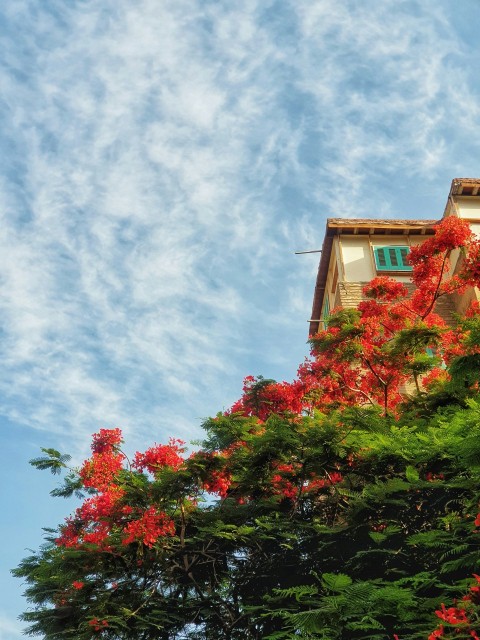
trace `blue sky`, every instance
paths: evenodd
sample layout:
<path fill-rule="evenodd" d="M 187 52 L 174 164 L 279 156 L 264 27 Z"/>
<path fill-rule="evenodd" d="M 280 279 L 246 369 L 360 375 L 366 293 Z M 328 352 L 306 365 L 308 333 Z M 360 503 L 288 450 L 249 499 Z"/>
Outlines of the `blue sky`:
<path fill-rule="evenodd" d="M 201 419 L 231 405 L 239 395 L 245 374 L 289 380 L 308 351 L 306 343 L 318 254 L 295 256 L 294 251 L 321 248 L 326 217 L 441 217 L 452 177 L 480 177 L 479 0 L 341 0 L 202 0 L 41 0 L 15 0 L 0 7 L 0 327 L 1 335 L 0 412 L 1 475 L 0 640 L 15 640 L 21 636 L 22 585 L 7 572 L 41 542 L 41 528 L 58 524 L 71 510 L 69 503 L 47 496 L 56 480 L 27 466 L 43 445 L 71 452 L 79 463 L 87 453 L 90 435 L 100 427 L 122 427 L 130 451 L 173 437 L 199 438 Z"/>

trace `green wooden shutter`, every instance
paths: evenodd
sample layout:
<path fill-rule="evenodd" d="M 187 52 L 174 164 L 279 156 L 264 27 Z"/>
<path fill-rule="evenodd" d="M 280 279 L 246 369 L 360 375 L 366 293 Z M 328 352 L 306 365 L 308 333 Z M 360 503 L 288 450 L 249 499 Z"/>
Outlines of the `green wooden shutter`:
<path fill-rule="evenodd" d="M 405 246 L 389 246 L 385 247 L 374 247 L 374 255 L 377 271 L 411 271 L 412 267 L 408 262 L 407 256 L 409 252 L 409 248 Z"/>

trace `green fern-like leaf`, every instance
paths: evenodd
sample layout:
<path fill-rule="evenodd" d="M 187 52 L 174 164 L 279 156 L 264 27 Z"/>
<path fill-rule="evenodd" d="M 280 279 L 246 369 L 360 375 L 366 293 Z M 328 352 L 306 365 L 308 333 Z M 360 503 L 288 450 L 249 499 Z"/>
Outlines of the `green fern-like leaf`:
<path fill-rule="evenodd" d="M 455 560 L 450 561 L 446 562 L 442 565 L 439 568 L 440 573 L 444 574 L 457 571 L 460 569 L 467 569 L 472 572 L 478 569 L 480 565 L 480 551 L 474 551 L 476 552 L 471 552 Z"/>
<path fill-rule="evenodd" d="M 56 450 L 51 448 L 42 448 L 41 450 L 48 455 L 30 460 L 30 464 L 36 468 L 42 470 L 48 469 L 54 474 L 58 475 L 61 471 L 67 467 L 67 462 L 70 462 L 71 456 L 64 454 L 62 454 Z"/>
<path fill-rule="evenodd" d="M 301 586 L 296 586 L 284 589 L 279 589 L 277 588 L 273 590 L 276 596 L 278 596 L 283 599 L 286 598 L 295 598 L 296 602 L 301 602 L 306 598 L 318 594 L 318 588 L 314 586 L 303 585 Z"/>
<path fill-rule="evenodd" d="M 322 576 L 322 583 L 325 588 L 331 591 L 338 592 L 344 591 L 348 587 L 352 584 L 352 579 L 347 575 L 343 574 L 339 574 L 324 573 Z"/>

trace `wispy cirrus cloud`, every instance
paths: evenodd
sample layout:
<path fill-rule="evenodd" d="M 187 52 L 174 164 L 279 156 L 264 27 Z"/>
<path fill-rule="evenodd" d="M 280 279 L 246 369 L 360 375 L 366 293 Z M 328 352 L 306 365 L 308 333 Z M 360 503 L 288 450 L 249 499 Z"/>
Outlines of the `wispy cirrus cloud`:
<path fill-rule="evenodd" d="M 260 343 L 267 343 L 272 361 L 288 369 L 286 352 L 276 342 L 308 315 L 314 263 L 290 258 L 294 249 L 320 245 L 324 215 L 399 215 L 390 185 L 401 175 L 407 185 L 441 175 L 447 162 L 462 168 L 462 156 L 452 152 L 478 122 L 478 96 L 471 84 L 473 74 L 464 63 L 469 53 L 451 26 L 446 3 L 338 3 L 331 0 L 288 3 L 249 1 L 239 6 L 209 2 L 121 2 L 44 3 L 41 7 L 28 0 L 5 7 L 2 140 L 9 152 L 2 161 L 2 280 L 1 305 L 4 415 L 21 423 L 81 438 L 99 423 L 120 423 L 139 437 L 154 426 L 166 431 L 181 405 L 183 430 L 191 413 L 210 411 L 235 393 L 245 367 L 256 367 Z M 295 335 L 304 337 L 302 324 Z M 463 91 L 460 105 L 456 87 Z"/>
<path fill-rule="evenodd" d="M 30 87 L 38 105 L 23 124 L 29 161 L 25 184 L 30 194 L 29 223 L 13 227 L 14 246 L 11 250 L 12 232 L 7 235 L 4 247 L 11 294 L 5 301 L 15 345 L 14 358 L 39 357 L 49 338 L 45 334 L 52 329 L 63 338 L 82 336 L 87 361 L 95 356 L 89 346 L 107 353 L 114 351 L 122 362 L 147 356 L 147 362 L 170 372 L 178 369 L 178 342 L 193 334 L 199 347 L 207 342 L 198 321 L 206 313 L 217 315 L 223 309 L 235 317 L 239 296 L 226 282 L 212 288 L 208 268 L 199 268 L 202 258 L 222 264 L 219 254 L 206 259 L 208 245 L 230 248 L 246 237 L 243 219 L 237 214 L 229 219 L 231 192 L 237 182 L 237 169 L 244 160 L 241 142 L 234 142 L 226 152 L 224 140 L 216 144 L 211 136 L 226 92 L 212 82 L 212 73 L 193 57 L 190 63 L 180 30 L 183 21 L 167 12 L 152 15 L 154 5 L 144 2 L 144 14 L 118 11 L 113 17 L 114 24 L 98 43 L 96 31 L 101 12 L 85 12 L 74 28 L 75 36 L 47 53 L 34 49 L 42 73 Z M 220 360 L 201 351 L 190 365 L 208 367 L 209 359 Z M 178 385 L 176 378 L 166 375 L 164 383 Z M 175 356 L 165 346 L 177 342 Z M 62 17 L 71 21 L 79 17 L 73 12 Z M 69 362 L 77 371 L 82 362 Z M 77 56 L 80 43 L 84 56 Z"/>
<path fill-rule="evenodd" d="M 328 181 L 335 186 L 327 191 L 327 198 L 342 214 L 359 215 L 359 210 L 369 211 L 370 215 L 390 213 L 377 190 L 400 174 L 404 183 L 418 176 L 427 181 L 444 169 L 450 175 L 454 147 L 467 139 L 478 124 L 478 96 L 474 86 L 474 70 L 467 62 L 471 54 L 456 33 L 445 3 L 387 2 L 379 6 L 368 3 L 338 3 L 327 1 L 314 3 L 298 2 L 299 29 L 303 36 L 299 48 L 298 63 L 300 83 L 307 94 L 314 101 L 319 118 L 318 134 L 324 149 L 324 158 L 317 163 L 320 174 L 318 200 L 326 200 L 320 191 Z M 343 185 L 347 179 L 350 187 L 347 193 Z M 458 92 L 459 82 L 463 90 Z"/>

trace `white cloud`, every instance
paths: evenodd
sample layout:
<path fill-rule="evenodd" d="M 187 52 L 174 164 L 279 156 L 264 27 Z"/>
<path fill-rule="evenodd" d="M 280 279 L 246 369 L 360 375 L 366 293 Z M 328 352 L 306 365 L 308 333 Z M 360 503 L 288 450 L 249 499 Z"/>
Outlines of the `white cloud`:
<path fill-rule="evenodd" d="M 15 135 L 17 169 L 0 190 L 5 219 L 0 242 L 4 264 L 1 289 L 4 377 L 0 382 L 7 416 L 44 430 L 53 421 L 58 432 L 90 433 L 101 419 L 148 431 L 161 404 L 179 405 L 187 416 L 210 394 L 213 406 L 232 391 L 246 359 L 255 360 L 257 347 L 249 344 L 253 318 L 267 325 L 293 327 L 299 313 L 308 316 L 315 264 L 300 258 L 286 274 L 286 253 L 321 243 L 324 215 L 396 215 L 387 193 L 380 193 L 379 180 L 391 181 L 401 171 L 409 181 L 418 175 L 427 180 L 441 169 L 451 150 L 448 137 L 454 112 L 463 136 L 478 118 L 478 102 L 461 63 L 466 49 L 450 31 L 444 4 L 384 3 L 295 2 L 281 6 L 252 0 L 239 6 L 144 0 L 134 6 L 123 2 L 64 7 L 46 4 L 34 23 L 28 23 L 31 2 L 21 2 L 7 11 L 9 20 L 31 34 L 13 66 L 28 74 L 34 60 L 34 73 L 23 77 L 3 71 L 8 130 Z M 446 73 L 454 74 L 463 95 L 460 107 L 453 84 L 445 82 Z M 227 386 L 223 391 L 216 382 L 227 375 Z M 8 60 L 15 60 L 14 39 Z"/>

